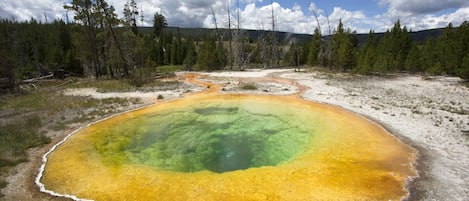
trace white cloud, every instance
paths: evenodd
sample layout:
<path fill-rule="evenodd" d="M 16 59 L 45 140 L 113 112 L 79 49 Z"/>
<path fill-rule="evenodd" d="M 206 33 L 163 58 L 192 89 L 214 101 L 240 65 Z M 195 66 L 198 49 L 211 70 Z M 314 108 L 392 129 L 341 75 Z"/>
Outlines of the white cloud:
<path fill-rule="evenodd" d="M 431 29 L 444 27 L 451 23 L 455 26 L 458 26 L 465 21 L 468 20 L 469 12 L 469 7 L 461 8 L 452 13 L 442 15 L 438 16 L 427 14 L 429 15 L 417 16 L 407 17 L 402 20 L 402 24 L 406 25 L 410 29 L 414 30 Z"/>
<path fill-rule="evenodd" d="M 144 26 L 152 26 L 152 22 L 153 16 L 156 12 L 163 14 L 166 18 L 170 26 L 189 27 L 199 27 L 203 26 L 204 20 L 206 17 L 211 15 L 211 7 L 215 10 L 219 10 L 224 8 L 226 0 L 187 0 L 183 1 L 171 0 L 136 0 L 137 4 L 143 11 L 144 16 L 145 20 Z M 125 3 L 121 0 L 108 0 L 109 4 L 114 5 L 118 14 L 121 14 Z"/>
<path fill-rule="evenodd" d="M 308 8 L 302 8 L 299 4 L 295 4 L 290 8 L 283 7 L 278 3 L 274 2 L 276 30 L 300 33 L 312 33 L 317 25 L 314 15 L 310 12 L 314 10 L 317 14 L 323 34 L 328 34 L 328 16 L 332 31 L 336 28 L 340 18 L 346 27 L 364 34 L 372 29 L 378 32 L 383 31 L 393 26 L 396 20 L 400 19 L 402 24 L 413 30 L 419 30 L 431 28 L 444 27 L 450 22 L 457 26 L 469 18 L 469 1 L 465 0 L 379 0 L 379 4 L 388 8 L 386 12 L 375 16 L 366 16 L 362 10 L 352 11 L 345 8 L 335 7 L 329 15 L 322 9 L 317 7 L 315 3 L 310 3 Z M 166 16 L 169 26 L 190 27 L 206 27 L 211 28 L 215 27 L 212 14 L 212 8 L 216 15 L 217 21 L 219 27 L 227 28 L 228 24 L 227 9 L 227 1 L 231 2 L 232 27 L 236 27 L 236 0 L 186 0 L 182 1 L 172 0 L 137 0 L 138 7 L 143 10 L 145 20 L 143 26 L 151 26 L 154 13 L 158 12 Z M 70 0 L 0 0 L 0 18 L 7 18 L 22 21 L 34 18 L 43 22 L 46 15 L 49 21 L 59 18 L 65 18 L 64 2 L 70 2 Z M 241 20 L 241 28 L 272 30 L 271 5 L 264 3 L 262 7 L 259 3 L 264 0 L 239 0 L 244 8 L 240 8 Z M 121 17 L 125 0 L 107 0 L 109 4 L 114 6 L 117 12 Z M 444 11 L 448 14 L 435 14 L 436 11 Z M 69 11 L 70 18 L 74 15 Z M 448 13 L 449 9 L 455 12 Z"/>
<path fill-rule="evenodd" d="M 311 2 L 309 7 L 309 11 L 314 12 L 318 15 L 320 14 L 324 14 L 324 11 L 316 6 L 315 3 Z"/>
<path fill-rule="evenodd" d="M 399 17 L 417 14 L 427 14 L 440 11 L 451 8 L 459 8 L 469 6 L 469 1 L 465 0 L 379 0 L 379 4 L 383 6 L 386 5 L 388 6 L 388 13 L 395 16 L 399 16 Z"/>
<path fill-rule="evenodd" d="M 451 23 L 455 26 L 459 26 L 463 21 L 468 20 L 469 12 L 469 1 L 465 0 L 380 0 L 380 5 L 388 6 L 387 12 L 380 15 L 375 16 L 376 27 L 380 27 L 376 31 L 384 31 L 392 27 L 396 20 L 400 20 L 402 25 L 414 31 L 444 27 Z M 445 14 L 435 14 L 449 9 L 456 9 L 456 11 Z"/>
<path fill-rule="evenodd" d="M 312 33 L 316 25 L 316 22 L 312 16 L 307 16 L 304 14 L 300 5 L 294 4 L 293 8 L 284 8 L 278 3 L 274 2 L 273 4 L 276 30 L 280 31 L 302 33 Z M 272 30 L 272 5 L 267 5 L 258 7 L 255 3 L 250 3 L 240 10 L 240 22 L 242 28 L 249 29 Z M 228 24 L 227 13 L 218 12 L 217 15 L 218 26 L 221 27 L 227 28 Z M 208 16 L 204 22 L 204 26 L 213 28 L 214 26 L 213 21 L 211 16 Z M 236 19 L 237 16 L 232 16 L 232 19 Z M 237 13 L 231 13 L 235 15 Z"/>
<path fill-rule="evenodd" d="M 338 24 L 340 19 L 343 23 L 345 28 L 349 28 L 353 31 L 361 32 L 365 31 L 361 28 L 365 23 L 367 18 L 366 18 L 365 14 L 361 11 L 349 11 L 345 10 L 342 8 L 338 7 L 334 7 L 333 12 L 330 14 L 329 19 L 332 24 Z"/>
<path fill-rule="evenodd" d="M 13 1 L 4 1 L 0 2 L 0 17 L 4 18 L 17 20 L 22 21 L 30 20 L 32 18 L 37 19 L 35 20 L 45 21 L 46 18 L 51 21 L 58 18 L 62 18 L 63 14 L 65 13 L 63 9 L 63 1 L 51 0 L 27 0 L 17 1 L 11 0 Z"/>

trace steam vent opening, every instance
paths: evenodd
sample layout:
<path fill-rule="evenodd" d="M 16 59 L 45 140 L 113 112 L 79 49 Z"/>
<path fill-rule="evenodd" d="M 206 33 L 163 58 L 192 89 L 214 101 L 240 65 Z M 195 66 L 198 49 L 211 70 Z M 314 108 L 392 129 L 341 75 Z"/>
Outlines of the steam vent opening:
<path fill-rule="evenodd" d="M 368 200 L 401 200 L 408 196 L 405 186 L 408 179 L 417 175 L 413 165 L 416 153 L 414 149 L 404 144 L 377 124 L 338 107 L 310 102 L 294 96 L 281 96 L 201 94 L 161 103 L 142 109 L 118 115 L 85 127 L 75 132 L 48 155 L 40 181 L 46 189 L 60 195 L 72 195 L 79 198 L 95 200 L 173 200 Z"/>

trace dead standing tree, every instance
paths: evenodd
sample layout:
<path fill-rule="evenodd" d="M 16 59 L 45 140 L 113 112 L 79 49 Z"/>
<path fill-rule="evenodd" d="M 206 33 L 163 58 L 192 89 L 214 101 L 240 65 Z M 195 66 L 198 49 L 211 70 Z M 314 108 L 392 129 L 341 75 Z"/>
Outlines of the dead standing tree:
<path fill-rule="evenodd" d="M 276 67 L 278 64 L 278 52 L 276 35 L 275 28 L 275 19 L 274 8 L 274 4 L 273 0 L 271 0 L 271 10 L 272 28 L 272 32 L 271 30 L 272 36 L 271 35 L 272 42 L 270 60 L 270 68 Z"/>
<path fill-rule="evenodd" d="M 233 25 L 232 19 L 233 19 L 231 8 L 232 8 L 231 4 L 231 0 L 227 0 L 227 4 L 228 26 L 228 41 L 229 45 L 228 54 L 228 61 L 230 70 L 242 70 L 246 67 L 244 66 L 249 63 L 250 57 L 247 55 L 252 55 L 252 52 L 248 54 L 246 53 L 247 49 L 245 47 L 245 38 L 241 30 L 241 24 L 240 5 L 239 0 L 237 0 L 236 13 L 237 24 L 236 25 L 236 31 L 233 31 L 232 25 Z"/>
<path fill-rule="evenodd" d="M 332 68 L 332 49 L 334 41 L 333 42 L 332 32 L 331 28 L 328 14 L 326 12 L 328 27 L 328 35 L 329 37 L 323 45 L 321 45 L 319 58 L 321 66 L 328 66 L 331 70 Z"/>
<path fill-rule="evenodd" d="M 111 33 L 111 35 L 114 41 L 118 51 L 120 57 L 122 61 L 124 73 L 124 76 L 129 76 L 129 65 L 124 53 L 120 42 L 118 39 L 115 31 L 113 25 L 118 24 L 119 24 L 119 20 L 118 20 L 113 7 L 108 5 L 105 1 L 101 0 L 99 2 L 98 0 L 98 5 L 102 12 L 103 12 L 106 22 L 107 25 Z"/>
<path fill-rule="evenodd" d="M 75 13 L 74 19 L 77 21 L 82 23 L 86 28 L 86 32 L 88 44 L 86 47 L 89 48 L 85 51 L 92 53 L 88 55 L 91 59 L 91 66 L 93 66 L 95 73 L 95 78 L 99 78 L 101 74 L 101 63 L 99 57 L 99 49 L 96 37 L 97 31 L 97 22 L 96 15 L 94 12 L 95 2 L 75 0 L 70 5 L 66 5 L 63 7 L 67 10 L 74 11 Z"/>
<path fill-rule="evenodd" d="M 213 7 L 211 7 L 211 11 L 212 13 L 215 26 L 215 32 L 217 40 L 217 45 L 220 45 L 222 40 L 220 33 L 219 33 L 217 21 L 215 13 Z"/>
<path fill-rule="evenodd" d="M 246 64 L 248 64 L 250 60 L 246 53 L 247 49 L 245 47 L 245 38 L 243 33 L 240 28 L 241 24 L 241 20 L 240 9 L 239 0 L 237 2 L 237 27 L 233 37 L 235 42 L 234 45 L 234 53 L 235 63 L 238 67 L 238 70 L 244 70 Z M 252 53 L 248 54 L 248 55 L 252 55 Z"/>
<path fill-rule="evenodd" d="M 229 48 L 228 61 L 230 69 L 231 70 L 233 70 L 233 43 L 232 45 L 233 39 L 232 35 L 231 22 L 231 0 L 227 0 L 227 4 L 228 20 L 229 39 Z"/>

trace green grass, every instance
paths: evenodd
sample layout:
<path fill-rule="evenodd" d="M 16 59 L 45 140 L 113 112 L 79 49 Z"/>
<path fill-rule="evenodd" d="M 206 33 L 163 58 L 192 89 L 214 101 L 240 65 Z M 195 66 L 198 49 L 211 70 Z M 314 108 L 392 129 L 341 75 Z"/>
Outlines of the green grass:
<path fill-rule="evenodd" d="M 141 86 L 136 86 L 136 82 L 135 84 L 132 80 L 83 80 L 72 84 L 68 87 L 73 88 L 96 88 L 98 92 L 128 92 L 133 91 L 140 90 L 144 91 L 149 88 L 158 87 L 164 86 L 170 84 L 177 84 L 177 82 L 162 82 L 157 80 L 153 80 L 138 84 Z"/>
<path fill-rule="evenodd" d="M 70 127 L 70 124 L 88 122 L 119 111 L 117 108 L 121 108 L 130 104 L 135 104 L 140 103 L 140 99 L 134 98 L 130 99 L 118 98 L 112 98 L 99 100 L 86 97 L 70 96 L 66 96 L 59 92 L 48 90 L 41 87 L 39 90 L 7 97 L 0 97 L 0 117 L 3 119 L 0 122 L 0 189 L 7 185 L 3 178 L 7 173 L 9 168 L 28 160 L 27 151 L 29 148 L 41 146 L 51 143 L 51 139 L 47 137 L 47 131 L 62 131 Z M 116 87 L 120 88 L 129 86 L 125 81 L 99 81 L 91 83 L 91 85 L 100 85 L 104 88 Z M 55 87 L 57 83 L 49 83 L 49 86 Z"/>
<path fill-rule="evenodd" d="M 26 153 L 27 149 L 49 143 L 50 139 L 46 137 L 44 133 L 39 130 L 42 127 L 43 123 L 38 115 L 31 116 L 22 118 L 11 123 L 5 124 L 0 126 L 0 152 L 2 152 L 3 157 L 7 157 L 12 159 L 3 159 L 0 163 L 0 167 L 5 166 L 15 165 L 15 163 L 23 161 L 23 158 L 27 158 Z"/>
<path fill-rule="evenodd" d="M 115 80 L 117 79 L 105 80 L 81 79 L 74 83 L 68 85 L 67 87 L 76 88 L 96 88 L 98 92 L 125 92 L 139 90 L 145 90 L 145 88 L 149 88 L 167 85 L 167 82 L 162 82 L 156 79 L 156 75 L 171 76 L 175 72 L 184 70 L 184 66 L 168 65 L 164 65 L 166 66 L 161 66 L 150 69 L 148 68 L 142 70 L 142 74 L 141 77 L 138 71 L 133 77 L 127 79 Z"/>
<path fill-rule="evenodd" d="M 0 181 L 0 189 L 6 187 L 7 183 L 4 181 Z"/>
<path fill-rule="evenodd" d="M 162 66 L 156 67 L 156 71 L 160 73 L 168 73 L 173 72 L 182 71 L 184 70 L 184 66 L 180 65 L 164 65 L 166 66 Z"/>
<path fill-rule="evenodd" d="M 257 86 L 253 85 L 255 84 L 249 83 L 247 84 L 243 84 L 245 85 L 241 86 L 241 89 L 246 90 L 257 90 Z"/>
<path fill-rule="evenodd" d="M 0 180 L 0 189 L 2 189 L 6 187 L 7 186 L 7 182 L 1 179 Z M 0 191 L 0 198 L 4 196 Z"/>
<path fill-rule="evenodd" d="M 100 92 L 117 92 L 128 91 L 132 91 L 138 89 L 129 82 L 121 80 L 83 80 L 78 82 L 71 85 L 69 86 L 72 88 L 95 88 Z"/>
<path fill-rule="evenodd" d="M 108 115 L 121 111 L 121 108 L 134 104 L 142 103 L 139 98 L 121 98 L 93 99 L 88 97 L 72 96 L 67 96 L 57 89 L 72 88 L 96 88 L 101 92 L 117 92 L 141 90 L 151 90 L 155 87 L 172 88 L 178 88 L 178 82 L 162 82 L 151 77 L 156 73 L 168 73 L 180 70 L 183 66 L 163 66 L 157 68 L 151 73 L 146 73 L 148 81 L 143 82 L 141 87 L 135 86 L 131 79 L 117 80 L 97 80 L 74 78 L 67 79 L 67 84 L 63 84 L 65 81 L 57 80 L 37 83 L 28 91 L 6 96 L 0 96 L 0 189 L 4 188 L 7 184 L 4 178 L 8 175 L 12 167 L 28 160 L 27 151 L 29 148 L 43 146 L 52 142 L 47 136 L 48 132 L 60 132 L 66 130 L 73 124 L 90 122 Z"/>

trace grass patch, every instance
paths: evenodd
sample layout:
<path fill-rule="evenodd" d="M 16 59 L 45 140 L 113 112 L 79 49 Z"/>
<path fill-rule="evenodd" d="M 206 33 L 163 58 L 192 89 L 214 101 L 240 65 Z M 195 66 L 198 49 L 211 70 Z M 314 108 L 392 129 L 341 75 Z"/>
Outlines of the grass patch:
<path fill-rule="evenodd" d="M 166 65 L 162 66 L 156 67 L 156 71 L 160 73 L 170 73 L 175 72 L 182 71 L 184 70 L 184 66 L 180 65 Z"/>
<path fill-rule="evenodd" d="M 0 117 L 3 119 L 0 122 L 0 168 L 1 175 L 0 182 L 6 182 L 2 177 L 7 176 L 8 169 L 28 160 L 27 151 L 29 148 L 41 146 L 48 144 L 52 141 L 47 135 L 47 130 L 61 131 L 69 127 L 70 124 L 91 121 L 109 114 L 117 112 L 125 105 L 140 103 L 140 99 L 136 98 L 129 99 L 119 98 L 112 98 L 99 100 L 87 97 L 71 96 L 66 96 L 59 92 L 51 91 L 47 90 L 37 90 L 22 94 L 11 96 L 0 97 Z M 99 84 L 114 86 L 119 84 L 126 83 L 121 81 L 114 82 L 114 81 L 108 83 L 105 81 Z M 0 189 L 5 188 L 0 185 Z M 55 86 L 55 83 L 50 85 Z"/>
<path fill-rule="evenodd" d="M 71 85 L 69 86 L 72 88 L 95 88 L 100 92 L 113 92 L 132 91 L 137 89 L 137 88 L 129 82 L 128 82 L 121 80 L 83 80 L 78 82 Z"/>
<path fill-rule="evenodd" d="M 52 126 L 50 128 L 51 130 L 56 131 L 64 130 L 68 128 L 66 124 L 67 123 L 60 121 L 62 122 L 57 122 Z"/>
<path fill-rule="evenodd" d="M 0 106 L 0 109 L 4 109 L 8 108 L 23 112 L 46 112 L 47 114 L 51 114 L 61 112 L 70 109 L 75 109 L 85 107 L 91 107 L 97 105 L 97 100 L 92 99 L 84 97 L 78 97 L 66 96 L 62 94 L 57 92 L 38 91 L 34 91 L 27 94 L 15 96 L 10 98 L 6 100 L 4 105 Z"/>
<path fill-rule="evenodd" d="M 3 167 L 14 166 L 20 163 L 28 161 L 27 160 L 27 158 L 19 158 L 15 160 L 4 159 L 0 159 L 0 168 Z"/>
<path fill-rule="evenodd" d="M 0 189 L 2 189 L 6 187 L 7 186 L 7 182 L 2 179 L 0 179 Z M 5 196 L 4 195 L 4 193 L 3 195 L 0 191 L 0 198 Z"/>
<path fill-rule="evenodd" d="M 155 76 L 163 74 L 166 75 L 174 74 L 174 72 L 180 71 L 184 70 L 184 66 L 174 65 L 166 65 L 164 66 L 160 66 L 152 69 L 146 68 L 142 70 L 141 75 L 138 71 L 133 77 L 126 79 L 115 80 L 117 79 L 105 80 L 84 79 L 72 84 L 68 87 L 77 88 L 96 88 L 100 92 L 117 92 L 134 91 L 141 88 L 160 86 L 166 84 L 155 79 Z"/>
<path fill-rule="evenodd" d="M 26 149 L 49 143 L 50 139 L 44 135 L 44 133 L 39 132 L 39 128 L 43 125 L 41 119 L 37 114 L 33 116 L 18 120 L 12 123 L 5 124 L 0 126 L 0 150 L 4 155 L 7 153 L 11 154 L 11 157 L 16 158 L 26 158 Z M 9 164 L 12 160 L 3 160 L 4 164 Z"/>
<path fill-rule="evenodd" d="M 255 84 L 249 83 L 247 84 L 245 84 L 241 86 L 241 89 L 246 90 L 256 90 L 258 89 L 257 86 L 253 85 Z"/>
<path fill-rule="evenodd" d="M 72 84 L 68 87 L 73 88 L 96 88 L 98 92 L 106 93 L 107 92 L 129 92 L 138 90 L 142 91 L 146 91 L 152 88 L 157 87 L 167 87 L 178 84 L 180 83 L 175 81 L 171 82 L 163 82 L 156 80 L 152 80 L 140 83 L 139 81 L 131 80 L 82 80 L 82 81 Z"/>

